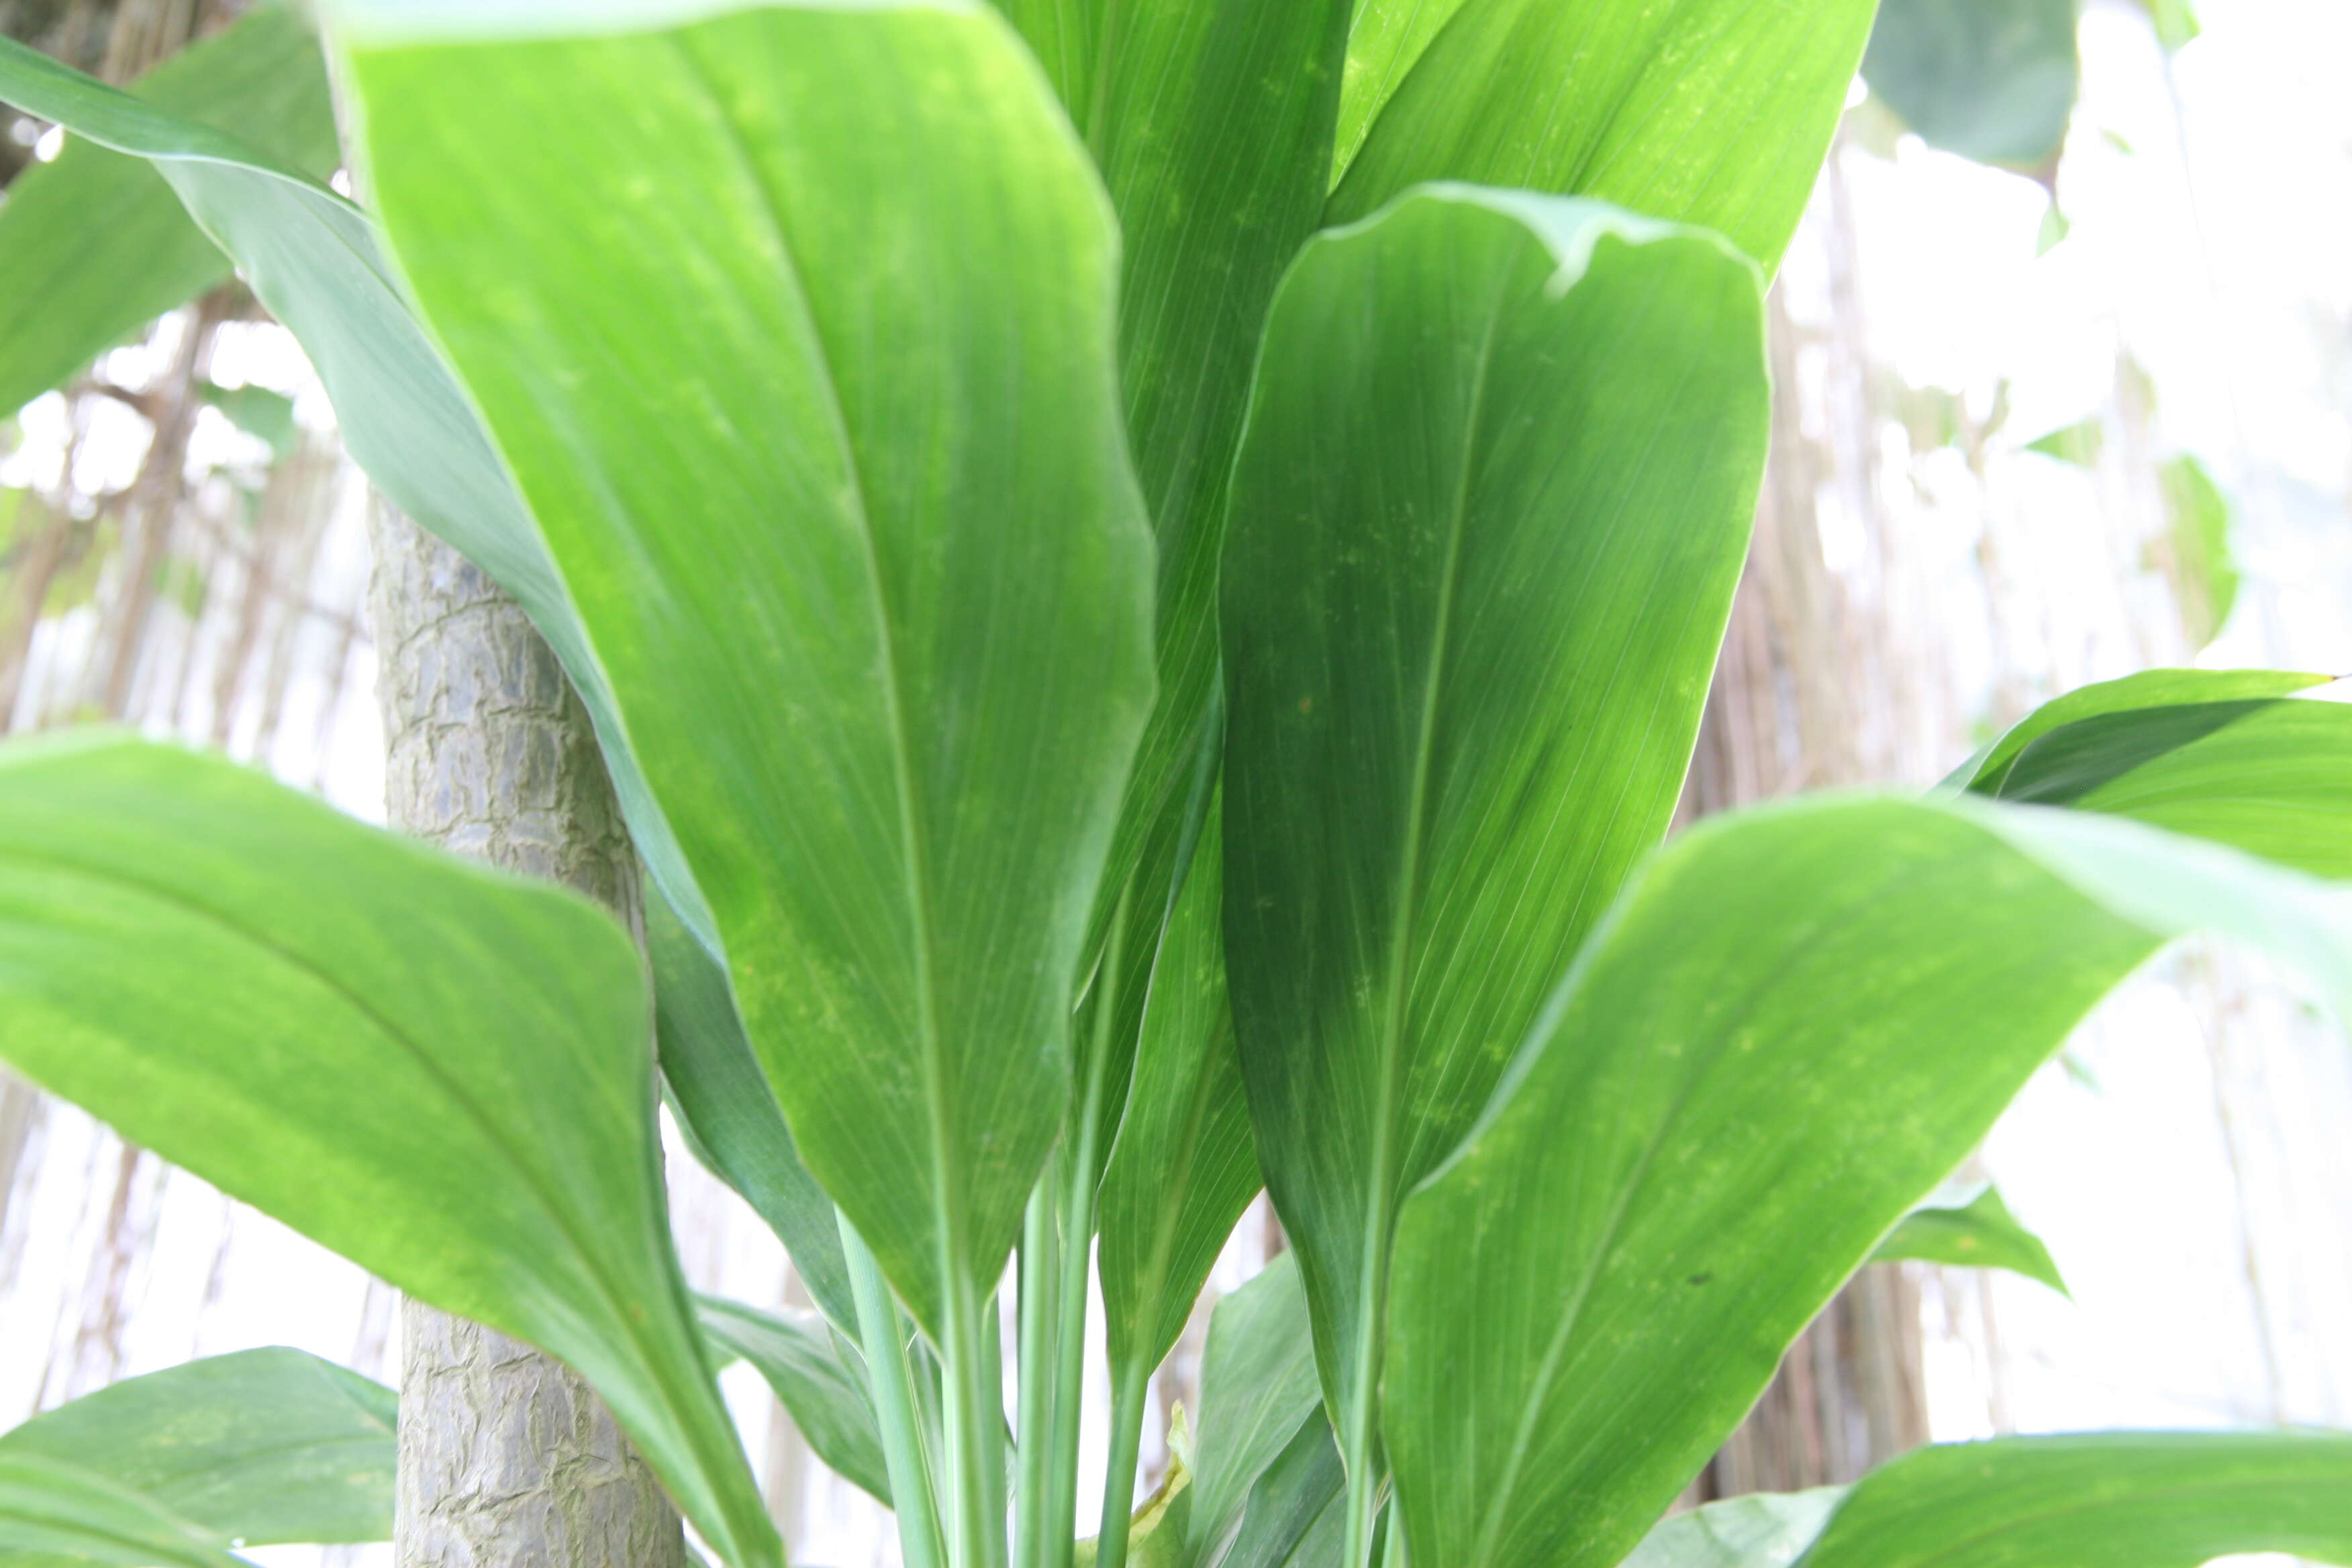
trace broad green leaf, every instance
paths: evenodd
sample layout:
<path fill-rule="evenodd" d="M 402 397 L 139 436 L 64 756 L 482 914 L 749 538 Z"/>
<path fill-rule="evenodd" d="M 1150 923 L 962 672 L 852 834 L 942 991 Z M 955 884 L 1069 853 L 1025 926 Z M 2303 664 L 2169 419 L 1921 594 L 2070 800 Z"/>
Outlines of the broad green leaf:
<path fill-rule="evenodd" d="M 1781 1352 L 1906 1209 L 1977 1143 L 2005 1103 L 2100 995 L 2172 935 L 2210 929 L 2252 943 L 2310 974 L 2340 1014 L 2352 1016 L 2352 891 L 2226 849 L 2099 815 L 1958 801 L 1919 803 L 1835 796 L 1716 819 L 1661 853 L 1579 959 L 1464 1150 L 1407 1203 L 1397 1242 L 1385 1426 L 1414 1560 L 1472 1568 L 1594 1568 L 1617 1562 L 1765 1388 Z"/>
<path fill-rule="evenodd" d="M 669 1242 L 655 1130 L 647 1009 L 635 947 L 613 920 L 567 892 L 493 874 L 345 819 L 320 803 L 220 760 L 110 737 L 69 736 L 0 751 L 0 1058 L 139 1142 L 424 1300 L 548 1349 L 593 1382 L 699 1532 L 732 1564 L 774 1564 L 778 1546 L 703 1353 Z"/>
<path fill-rule="evenodd" d="M 727 1355 L 741 1357 L 759 1371 L 823 1463 L 887 1506 L 891 1500 L 881 1440 L 863 1363 L 853 1345 L 840 1339 L 816 1314 L 785 1315 L 703 1295 L 696 1300 L 703 1333 Z"/>
<path fill-rule="evenodd" d="M 2004 733 L 1991 748 L 1948 783 L 1981 794 L 1997 795 L 2019 754 L 2036 740 L 2059 727 L 2105 715 L 2182 705 L 2238 703 L 2281 698 L 2328 683 L 2335 678 L 2322 674 L 2258 669 L 2214 670 L 2158 668 L 2083 687 L 2047 702 Z"/>
<path fill-rule="evenodd" d="M 1441 178 L 1592 197 L 1659 218 L 1714 228 L 1772 273 L 1810 196 L 1871 26 L 1874 0 L 1365 0 L 1350 46 L 1329 222 L 1347 222 L 1369 214 L 1415 183 Z"/>
<path fill-rule="evenodd" d="M 72 137 L 54 162 L 26 169 L 10 184 L 0 209 L 0 416 L 61 383 L 98 354 L 154 318 L 228 279 L 232 263 L 188 216 L 172 189 L 142 160 Z M 327 79 L 314 36 L 292 5 L 261 5 L 215 36 L 195 42 L 142 78 L 131 90 L 164 110 L 243 137 L 288 165 L 321 177 L 334 170 L 339 153 Z"/>
<path fill-rule="evenodd" d="M 2229 500 L 2204 465 L 2192 456 L 2182 455 L 2165 462 L 2157 472 L 2169 519 L 2169 564 L 2189 642 L 2202 648 L 2225 626 L 2242 582 L 2231 545 L 2232 510 Z"/>
<path fill-rule="evenodd" d="M 315 180 L 208 126 L 115 91 L 10 40 L 0 38 L 0 98 L 101 145 L 150 161 L 275 317 L 297 337 L 333 402 L 345 447 L 381 489 L 422 526 L 452 544 L 515 598 L 550 644 L 589 710 L 635 841 L 662 890 L 698 935 L 713 940 L 710 917 L 640 773 L 608 683 L 540 534 L 457 384 L 399 294 L 368 216 Z"/>
<path fill-rule="evenodd" d="M 1227 1546 L 1221 1555 L 1199 1554 L 1189 1560 L 1199 1568 L 1213 1563 L 1217 1568 L 1339 1568 L 1345 1552 L 1345 1474 L 1328 1421 L 1318 1407 L 1305 1415 L 1292 1439 L 1253 1480 Z"/>
<path fill-rule="evenodd" d="M 1664 1520 L 1649 1531 L 1621 1568 L 1790 1568 L 1817 1536 L 1849 1489 L 1831 1487 L 1788 1494 L 1758 1493 L 1725 1500 Z"/>
<path fill-rule="evenodd" d="M 1180 1335 L 1220 1250 L 1261 1184 L 1226 991 L 1222 927 L 1223 871 L 1219 811 L 1214 804 L 1153 969 L 1131 1089 L 1100 1195 L 1098 1267 L 1110 1363 L 1118 1381 L 1145 1378 Z"/>
<path fill-rule="evenodd" d="M 118 1383 L 0 1433 L 0 1468 L 16 1459 L 68 1465 L 133 1494 L 217 1540 L 243 1544 L 369 1542 L 391 1537 L 395 1458 L 394 1393 L 357 1374 L 292 1349 L 264 1349 L 213 1357 Z M 0 1564 L 11 1561 L 11 1552 L 0 1547 Z"/>
<path fill-rule="evenodd" d="M 1118 335 L 1129 443 L 1158 542 L 1156 663 L 1160 687 L 1129 784 L 1087 953 L 1105 945 L 1115 903 L 1134 872 L 1135 916 L 1159 913 L 1184 868 L 1151 854 L 1150 840 L 1172 834 L 1190 844 L 1198 820 L 1181 821 L 1192 760 L 1213 724 L 1217 682 L 1215 588 L 1229 476 L 1266 307 L 1285 267 L 1317 226 L 1325 195 L 1349 3 L 1339 0 L 1003 0 L 1052 78 L 1098 163 L 1123 235 Z M 1126 942 L 1122 967 L 1142 977 L 1152 965 L 1157 924 Z M 1115 1127 L 1118 1099 L 1111 1096 L 1106 1110 Z M 1132 1030 L 1118 1045 L 1132 1054 Z"/>
<path fill-rule="evenodd" d="M 1233 1009 L 1264 1175 L 1302 1263 L 1326 1392 L 1343 1433 L 1368 1419 L 1395 1205 L 1453 1149 L 1475 1118 L 1553 982 L 1673 813 L 1748 534 L 1767 433 L 1758 276 L 1718 239 L 1587 204 L 1447 185 L 1408 195 L 1372 222 L 1312 242 L 1277 296 L 1237 474 L 1222 600 L 1229 709 L 1224 806 L 1227 957 Z"/>
<path fill-rule="evenodd" d="M 1871 90 L 1931 145 L 1983 162 L 2034 167 L 2059 154 L 2077 91 L 2076 0 L 1884 0 L 1861 68 Z"/>
<path fill-rule="evenodd" d="M 1802 1563 L 1805 1568 L 2190 1568 L 2226 1554 L 2273 1552 L 2324 1563 L 2352 1563 L 2352 1435 L 2331 1432 L 2179 1432 L 2010 1438 L 1922 1448 L 1872 1473 L 1855 1486 Z"/>
<path fill-rule="evenodd" d="M 559 16 L 525 4 L 435 9 L 370 0 L 341 27 L 362 163 L 400 266 L 536 515 L 615 693 L 638 761 L 715 916 L 746 1032 L 782 1104 L 800 1151 L 935 1338 L 977 1347 L 979 1300 L 1007 1258 L 1068 1093 L 1068 1027 L 1080 946 L 1135 739 L 1150 704 L 1150 543 L 1120 435 L 1113 331 L 1115 226 L 1083 150 L 1011 26 L 977 3 L 780 5 L 726 15 L 651 0 Z"/>
<path fill-rule="evenodd" d="M 1872 1262 L 1911 1260 L 1960 1267 L 2003 1268 L 2045 1284 L 2063 1294 L 2068 1294 L 2063 1279 L 2045 1244 L 2011 1215 L 1997 1188 L 1989 1184 L 1976 1184 L 1976 1190 L 1957 1201 L 1932 1199 L 1905 1216 L 1871 1256 Z"/>
<path fill-rule="evenodd" d="M 293 400 L 278 392 L 257 385 L 225 387 L 205 381 L 197 390 L 204 402 L 218 410 L 242 431 L 267 443 L 278 458 L 289 456 L 299 437 Z"/>
<path fill-rule="evenodd" d="M 725 971 L 694 938 L 666 902 L 656 899 L 646 910 L 646 943 L 655 985 L 656 1041 L 662 1070 L 679 1128 L 695 1156 L 743 1198 L 780 1238 L 810 1296 L 837 1330 L 856 1342 L 856 1310 L 834 1203 L 802 1163 L 775 1095 L 743 1035 Z"/>
<path fill-rule="evenodd" d="M 2018 754 L 1997 791 L 2000 798 L 2127 816 L 2179 833 L 2211 839 L 2315 875 L 2352 879 L 2352 706 L 2330 701 L 2257 700 L 2187 704 L 2095 716 L 2044 732 Z"/>
<path fill-rule="evenodd" d="M 1202 1367 L 1202 1409 L 1195 1454 L 1192 1525 L 1196 1560 L 1206 1561 L 1242 1519 L 1251 1489 L 1310 1421 L 1328 1436 L 1329 1426 L 1321 1411 L 1310 1324 L 1295 1255 L 1285 1252 L 1243 1287 L 1220 1300 L 1213 1311 Z"/>
<path fill-rule="evenodd" d="M 0 1454 L 0 1563 L 16 1563 L 26 1568 L 71 1568 L 78 1563 L 102 1563 L 122 1568 L 249 1568 L 245 1560 L 229 1552 L 226 1539 L 163 1508 L 155 1501 L 82 1468 L 37 1456 Z"/>

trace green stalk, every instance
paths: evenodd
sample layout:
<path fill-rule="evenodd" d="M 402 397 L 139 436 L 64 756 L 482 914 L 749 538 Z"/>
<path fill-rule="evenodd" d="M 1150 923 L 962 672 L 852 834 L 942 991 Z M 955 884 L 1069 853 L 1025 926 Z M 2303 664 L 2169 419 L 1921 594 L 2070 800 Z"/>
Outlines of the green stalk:
<path fill-rule="evenodd" d="M 1374 1471 L 1373 1399 L 1369 1386 L 1360 1385 L 1348 1411 L 1341 1443 L 1347 1489 L 1347 1513 L 1343 1568 L 1372 1568 L 1381 1477 Z"/>
<path fill-rule="evenodd" d="M 949 1280 L 945 1352 L 946 1419 L 950 1479 L 950 1538 L 951 1568 L 1004 1568 L 1005 1546 L 1001 1499 L 1004 1462 L 1001 1386 L 992 1380 L 998 1358 L 989 1354 L 983 1338 L 986 1317 L 980 1290 L 966 1278 Z"/>
<path fill-rule="evenodd" d="M 1150 1385 L 1150 1367 L 1132 1361 L 1116 1372 L 1108 1464 L 1098 1529 L 1096 1568 L 1125 1568 L 1141 1432 Z"/>
<path fill-rule="evenodd" d="M 907 1568 L 946 1568 L 935 1491 L 911 1385 L 907 1352 L 907 1336 L 898 1308 L 876 1259 L 845 1213 L 837 1220 L 859 1321 L 859 1331 Z"/>
<path fill-rule="evenodd" d="M 1055 1224 L 1053 1210 L 1055 1185 L 1050 1164 L 1031 1194 L 1026 1210 L 1020 1257 L 1019 1298 L 1018 1488 L 1014 1557 L 1015 1568 L 1045 1568 L 1045 1523 L 1051 1482 L 1053 1332 L 1055 1326 L 1051 1294 L 1055 1273 Z"/>

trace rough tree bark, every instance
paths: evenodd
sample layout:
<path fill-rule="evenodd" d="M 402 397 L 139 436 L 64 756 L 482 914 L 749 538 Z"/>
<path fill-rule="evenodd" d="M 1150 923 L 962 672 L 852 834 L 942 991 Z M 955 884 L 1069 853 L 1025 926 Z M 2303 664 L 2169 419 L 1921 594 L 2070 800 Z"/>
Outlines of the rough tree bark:
<path fill-rule="evenodd" d="M 641 920 L 635 862 L 585 715 L 553 657 L 514 604 L 468 563 L 377 497 L 370 518 L 376 565 L 372 595 L 388 745 L 387 803 L 394 826 L 453 851 L 568 885 L 607 905 L 636 929 Z M 403 1368 L 394 1557 L 400 1568 L 677 1568 L 686 1560 L 680 1521 L 597 1396 L 579 1376 L 540 1351 L 411 1300 L 403 1304 Z"/>

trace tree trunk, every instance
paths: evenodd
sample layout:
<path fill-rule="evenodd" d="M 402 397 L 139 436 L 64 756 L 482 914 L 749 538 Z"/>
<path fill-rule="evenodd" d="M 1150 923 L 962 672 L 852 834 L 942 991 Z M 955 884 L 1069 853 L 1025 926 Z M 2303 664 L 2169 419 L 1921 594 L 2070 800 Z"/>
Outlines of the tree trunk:
<path fill-rule="evenodd" d="M 613 909 L 635 929 L 641 922 L 635 861 L 586 717 L 551 652 L 510 600 L 462 557 L 377 497 L 370 517 L 376 567 L 372 596 L 388 746 L 387 805 L 395 826 L 457 853 L 571 886 Z M 399 1568 L 677 1568 L 685 1562 L 680 1520 L 586 1382 L 549 1356 L 476 1324 L 404 1301 L 394 1557 Z"/>

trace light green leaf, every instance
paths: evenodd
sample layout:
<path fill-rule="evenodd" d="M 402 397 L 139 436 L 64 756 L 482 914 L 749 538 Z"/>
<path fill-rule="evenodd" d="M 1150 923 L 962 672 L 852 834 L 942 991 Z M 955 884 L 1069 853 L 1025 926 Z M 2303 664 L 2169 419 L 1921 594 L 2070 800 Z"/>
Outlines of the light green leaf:
<path fill-rule="evenodd" d="M 391 1539 L 395 1458 L 394 1393 L 357 1374 L 292 1349 L 263 1349 L 209 1358 L 121 1382 L 46 1413 L 0 1435 L 0 1468 L 17 1460 L 70 1465 L 195 1527 L 215 1543 L 368 1542 Z M 0 1545 L 0 1564 L 12 1561 L 13 1551 Z M 0 1543 L 8 1541 L 9 1525 L 0 1521 Z"/>
<path fill-rule="evenodd" d="M 1960 1267 L 2003 1268 L 2042 1283 L 2064 1295 L 2070 1293 L 2045 1244 L 2011 1215 L 1997 1188 L 1989 1184 L 1976 1184 L 1976 1191 L 1957 1201 L 1932 1199 L 1906 1215 L 1872 1255 L 1872 1262 L 1911 1260 Z"/>
<path fill-rule="evenodd" d="M 106 146 L 150 161 L 275 317 L 296 336 L 332 399 L 345 447 L 380 489 L 416 521 L 454 546 L 515 597 L 548 641 L 587 707 L 634 838 L 657 884 L 698 935 L 712 940 L 711 919 L 639 770 L 608 683 L 540 535 L 457 384 L 400 296 L 366 216 L 318 182 L 220 132 L 115 91 L 13 41 L 0 37 L 0 98 Z"/>
<path fill-rule="evenodd" d="M 1214 1563 L 1217 1568 L 1339 1568 L 1345 1550 L 1345 1474 L 1328 1421 L 1320 1408 L 1310 1408 L 1289 1442 L 1252 1481 L 1228 1546 L 1220 1556 L 1199 1554 L 1189 1560 L 1197 1568 Z"/>
<path fill-rule="evenodd" d="M 2105 424 L 2100 418 L 2094 417 L 2053 431 L 2028 444 L 2026 450 L 2085 468 L 2095 468 L 2098 464 L 2105 444 Z"/>
<path fill-rule="evenodd" d="M 292 451 L 299 438 L 293 400 L 278 392 L 257 385 L 225 387 L 205 381 L 197 389 L 204 402 L 219 410 L 240 429 L 268 444 L 275 456 L 283 458 Z"/>
<path fill-rule="evenodd" d="M 106 1563 L 121 1568 L 250 1568 L 247 1562 L 227 1551 L 225 1538 L 171 1512 L 153 1500 L 77 1466 L 37 1456 L 0 1454 L 0 1563 L 15 1562 L 26 1568 L 70 1568 L 77 1563 Z"/>
<path fill-rule="evenodd" d="M 1329 222 L 1361 218 L 1414 183 L 1441 178 L 1592 197 L 1655 217 L 1717 229 L 1772 273 L 1811 194 L 1871 26 L 1874 0 L 1365 0 L 1350 43 Z"/>
<path fill-rule="evenodd" d="M 2076 0 L 1884 0 L 1861 68 L 1871 89 L 1929 144 L 1983 162 L 2034 168 L 2060 153 L 2077 91 Z"/>
<path fill-rule="evenodd" d="M 1716 1502 L 1659 1521 L 1625 1560 L 1621 1568 L 1790 1568 L 1817 1536 L 1849 1489 L 1831 1487 L 1788 1494 L 1749 1494 Z"/>
<path fill-rule="evenodd" d="M 1252 1489 L 1310 1421 L 1328 1436 L 1328 1424 L 1322 1413 L 1307 1302 L 1294 1255 L 1286 1251 L 1237 1290 L 1221 1299 L 1213 1312 L 1202 1361 L 1201 1420 L 1196 1443 L 1192 1522 L 1194 1558 L 1207 1562 L 1242 1518 Z"/>
<path fill-rule="evenodd" d="M 1735 815 L 1692 831 L 1659 857 L 1581 955 L 1465 1149 L 1407 1203 L 1397 1242 L 1385 1426 L 1415 1559 L 1469 1568 L 1583 1568 L 1615 1563 L 1765 1388 L 1782 1350 L 1906 1209 L 1978 1142 L 2001 1108 L 2100 995 L 2170 936 L 2201 929 L 2227 932 L 2300 968 L 2352 1016 L 2352 890 L 2116 817 L 2040 808 L 1849 797 Z"/>
<path fill-rule="evenodd" d="M 2190 0 L 2143 0 L 2160 43 L 2168 51 L 2176 52 L 2201 35 L 2201 26 Z"/>
<path fill-rule="evenodd" d="M 646 943 L 655 985 L 656 1041 L 662 1070 L 680 1131 L 697 1158 L 743 1198 L 782 1242 L 809 1295 L 835 1326 L 854 1343 L 858 1340 L 855 1303 L 833 1201 L 802 1163 L 775 1094 L 744 1037 L 725 971 L 694 938 L 665 901 L 655 900 L 646 909 Z"/>
<path fill-rule="evenodd" d="M 2332 677 L 2321 674 L 2259 669 L 2215 670 L 2158 668 L 2080 688 L 2047 702 L 2005 732 L 1990 749 L 1946 784 L 1989 795 L 1999 795 L 2010 770 L 2021 752 L 2036 740 L 2060 727 L 2099 716 L 2180 705 L 2240 703 L 2281 698 L 2330 682 Z"/>
<path fill-rule="evenodd" d="M 1234 1014 L 1264 1173 L 1304 1270 L 1326 1392 L 1350 1451 L 1367 1432 L 1394 1207 L 1467 1131 L 1557 976 L 1673 813 L 1748 537 L 1767 434 L 1758 274 L 1717 239 L 1587 204 L 1446 185 L 1411 195 L 1372 222 L 1313 241 L 1278 295 L 1238 467 L 1223 593 L 1229 714 L 1225 791 L 1227 957 Z"/>
<path fill-rule="evenodd" d="M 1855 1487 L 1802 1563 L 1804 1568 L 2190 1568 L 2226 1554 L 2273 1552 L 2325 1563 L 2352 1563 L 2352 1434 L 2153 1432 L 2000 1439 L 1922 1448 L 1872 1473 Z"/>
<path fill-rule="evenodd" d="M 1141 1383 L 1180 1335 L 1223 1244 L 1261 1185 L 1226 990 L 1222 926 L 1223 874 L 1220 812 L 1214 804 L 1154 965 L 1130 1097 L 1101 1190 L 1097 1267 L 1106 1315 L 1107 1343 L 1116 1383 Z"/>
<path fill-rule="evenodd" d="M 1080 946 L 1135 739 L 1150 703 L 1150 544 L 1118 425 L 1114 225 L 1084 153 L 1010 26 L 978 4 L 779 5 L 725 16 L 653 0 L 576 16 L 498 5 L 457 16 L 392 4 L 354 5 L 341 30 L 366 179 L 409 284 L 481 410 L 543 531 L 617 697 L 636 756 L 715 915 L 747 1034 L 782 1101 L 803 1159 L 852 1219 L 919 1320 L 977 1376 L 980 1294 L 996 1281 L 1069 1090 L 1068 1027 Z"/>
<path fill-rule="evenodd" d="M 143 161 L 71 137 L 54 163 L 27 168 L 9 185 L 0 210 L 0 415 L 12 413 L 150 321 L 229 278 L 232 263 L 188 216 L 172 190 Z M 324 177 L 340 156 L 325 71 L 310 26 L 291 5 L 261 5 L 215 36 L 195 42 L 142 78 L 131 90 L 163 109 L 245 138 L 292 167 Z M 61 119 L 28 103 L 41 118 Z"/>
<path fill-rule="evenodd" d="M 2162 464 L 2157 472 L 2169 520 L 2166 564 L 2175 585 L 2189 645 L 2201 648 L 2217 636 L 2227 623 L 2242 581 L 2231 545 L 2233 507 L 2201 461 L 2183 454 Z"/>
<path fill-rule="evenodd" d="M 816 1314 L 783 1315 L 711 1297 L 698 1296 L 695 1303 L 704 1334 L 728 1356 L 741 1356 L 761 1373 L 811 1447 L 827 1467 L 887 1506 L 891 1499 L 881 1441 L 862 1358 Z"/>
<path fill-rule="evenodd" d="M 614 921 L 567 892 L 497 875 L 349 821 L 316 801 L 219 760 L 114 738 L 73 736 L 0 751 L 0 1058 L 123 1133 L 425 1300 L 545 1347 L 593 1382 L 700 1533 L 743 1568 L 778 1561 L 772 1531 L 704 1358 L 669 1242 L 655 1130 L 646 1004 L 635 948 Z"/>

